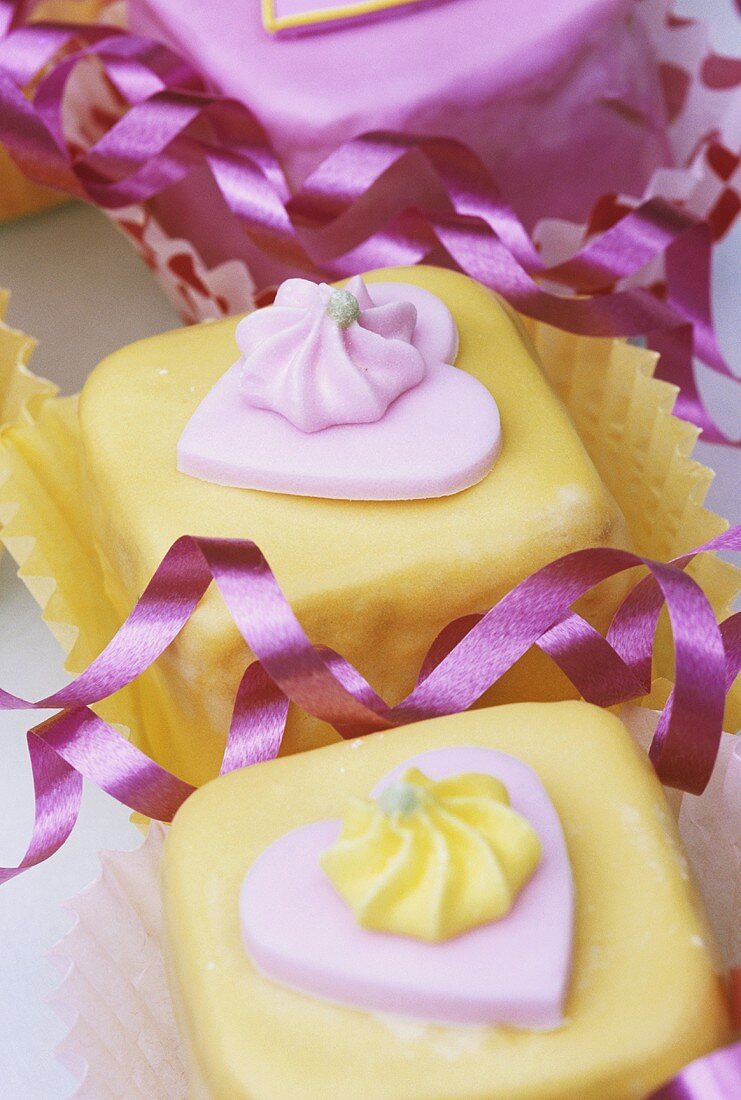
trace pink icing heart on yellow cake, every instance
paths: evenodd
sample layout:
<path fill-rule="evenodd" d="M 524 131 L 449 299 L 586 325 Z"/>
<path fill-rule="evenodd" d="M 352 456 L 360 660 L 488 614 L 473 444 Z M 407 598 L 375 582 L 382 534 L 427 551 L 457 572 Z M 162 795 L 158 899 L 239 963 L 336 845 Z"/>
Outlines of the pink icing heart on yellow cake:
<path fill-rule="evenodd" d="M 400 283 L 375 283 L 369 288 L 358 276 L 340 290 L 299 279 L 287 280 L 279 289 L 275 304 L 247 315 L 237 326 L 236 337 L 242 356 L 203 399 L 178 442 L 178 470 L 223 485 L 311 497 L 351 500 L 426 499 L 454 494 L 479 482 L 492 468 L 501 444 L 500 410 L 486 388 L 470 374 L 451 365 L 459 347 L 456 324 L 444 302 L 421 287 Z M 490 349 L 493 361 L 500 349 Z"/>
<path fill-rule="evenodd" d="M 329 820 L 307 825 L 276 840 L 251 866 L 243 884 L 240 905 L 243 939 L 255 963 L 265 975 L 316 996 L 359 1007 L 454 1023 L 499 1024 L 548 1029 L 560 1025 L 570 966 L 574 887 L 560 821 L 538 777 L 525 764 L 502 752 L 474 746 L 437 749 L 413 758 L 389 773 L 373 793 L 388 790 L 405 769 L 413 765 L 435 780 L 465 772 L 490 774 L 505 783 L 512 805 L 534 826 L 543 847 L 540 863 L 507 915 L 438 944 L 368 930 L 360 926 L 320 868 L 320 856 L 337 838 L 338 822 Z"/>

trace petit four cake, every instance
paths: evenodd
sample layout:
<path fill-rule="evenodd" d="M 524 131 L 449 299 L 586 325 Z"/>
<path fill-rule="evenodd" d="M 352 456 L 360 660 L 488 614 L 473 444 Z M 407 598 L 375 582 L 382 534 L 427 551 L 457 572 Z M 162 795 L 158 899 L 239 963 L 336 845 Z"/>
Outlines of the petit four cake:
<path fill-rule="evenodd" d="M 129 0 L 130 28 L 166 42 L 189 59 L 214 88 L 249 106 L 263 126 L 294 191 L 322 161 L 347 140 L 372 130 L 459 139 L 481 158 L 509 202 L 529 227 L 546 215 L 586 221 L 595 200 L 605 192 L 641 195 L 654 169 L 671 163 L 658 66 L 637 0 L 438 0 L 388 4 L 387 0 L 360 4 L 364 18 L 357 18 L 357 3 L 339 5 L 323 0 L 272 0 L 213 4 L 207 0 Z M 195 232 L 187 203 L 197 197 L 181 184 L 157 200 L 158 213 L 174 232 Z M 240 254 L 238 241 L 218 239 L 218 203 L 210 203 L 197 246 L 209 263 Z M 424 172 L 418 172 L 419 201 L 424 204 L 437 194 Z M 261 283 L 265 257 L 245 255 Z"/>
<path fill-rule="evenodd" d="M 243 318 L 210 323 L 157 336 L 116 352 L 95 369 L 82 391 L 79 416 L 91 526 L 110 595 L 121 616 L 128 612 L 173 541 L 183 534 L 251 539 L 261 548 L 310 638 L 346 656 L 390 703 L 412 689 L 426 651 L 439 631 L 457 616 L 487 609 L 524 577 L 565 552 L 593 545 L 627 546 L 627 528 L 511 311 L 481 285 L 456 272 L 420 267 L 377 271 L 337 289 L 289 279 L 273 305 Z M 162 714 L 148 714 L 146 751 L 191 782 L 200 783 L 217 773 L 238 683 L 251 657 L 214 588 L 151 675 L 165 678 Z M 526 657 L 497 690 L 496 700 L 569 698 L 571 686 L 553 664 L 538 653 Z M 291 712 L 282 751 L 293 752 L 338 739 L 338 733 L 315 719 Z M 590 595 L 584 608 L 602 628 L 615 604 L 615 588 Z"/>
<path fill-rule="evenodd" d="M 429 721 L 236 771 L 203 787 L 179 810 L 165 843 L 163 881 L 169 978 L 176 1015 L 188 1060 L 191 1095 L 218 1100 L 365 1098 L 369 1100 L 574 1100 L 632 1100 L 646 1096 L 688 1062 L 730 1039 L 730 1022 L 710 939 L 660 785 L 617 717 L 583 702 L 502 706 Z"/>

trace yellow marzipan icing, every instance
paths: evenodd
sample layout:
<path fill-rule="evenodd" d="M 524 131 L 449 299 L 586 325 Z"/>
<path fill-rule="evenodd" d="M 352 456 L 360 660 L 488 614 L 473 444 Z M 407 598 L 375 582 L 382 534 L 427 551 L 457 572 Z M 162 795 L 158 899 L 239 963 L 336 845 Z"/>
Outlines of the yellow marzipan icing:
<path fill-rule="evenodd" d="M 349 804 L 339 839 L 321 856 L 322 867 L 339 893 L 354 911 L 361 927 L 438 942 L 505 916 L 539 863 L 541 848 L 537 834 L 526 818 L 511 808 L 506 787 L 491 775 L 473 773 L 454 776 L 435 782 L 413 767 L 374 801 L 355 799 Z"/>

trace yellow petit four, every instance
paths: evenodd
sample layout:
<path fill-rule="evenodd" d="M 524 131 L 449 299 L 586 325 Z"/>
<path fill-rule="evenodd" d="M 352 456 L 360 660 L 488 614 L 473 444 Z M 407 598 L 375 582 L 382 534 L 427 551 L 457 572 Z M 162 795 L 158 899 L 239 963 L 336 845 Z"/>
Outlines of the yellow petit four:
<path fill-rule="evenodd" d="M 492 469 L 477 484 L 453 495 L 421 500 L 331 500 L 228 487 L 179 472 L 175 461 L 179 439 L 206 395 L 238 358 L 234 319 L 183 329 L 139 342 L 108 357 L 92 374 L 81 394 L 80 417 L 84 468 L 95 540 L 111 598 L 122 616 L 130 609 L 172 542 L 182 534 L 252 539 L 261 547 L 309 636 L 347 656 L 390 703 L 411 690 L 425 652 L 440 629 L 456 616 L 488 608 L 517 582 L 562 553 L 590 545 L 627 545 L 624 518 L 598 475 L 566 413 L 541 372 L 534 351 L 509 310 L 485 288 L 465 276 L 445 270 L 421 267 L 378 271 L 367 276 L 366 283 L 407 283 L 436 295 L 452 313 L 460 342 L 455 366 L 479 380 L 494 398 L 501 420 L 501 448 Z M 165 678 L 169 699 L 148 723 L 143 746 L 160 761 L 198 784 L 217 773 L 236 688 L 250 655 L 216 592 L 212 590 L 155 672 Z M 530 654 L 497 690 L 494 699 L 563 698 L 570 694 L 568 682 L 543 656 Z M 316 720 L 291 713 L 282 751 L 288 753 L 337 740 L 336 732 Z M 601 627 L 615 598 L 604 592 L 586 602 Z"/>
<path fill-rule="evenodd" d="M 273 761 L 218 778 L 189 799 L 176 817 L 165 846 L 164 894 L 172 995 L 190 1066 L 192 1095 L 226 1100 L 323 1100 L 327 1097 L 379 1100 L 607 1100 L 633 1100 L 646 1095 L 688 1062 L 730 1039 L 727 1011 L 709 936 L 659 783 L 617 717 L 581 702 L 509 705 L 443 718 Z M 267 853 L 319 822 L 340 817 L 351 799 L 364 798 L 390 772 L 400 774 L 418 754 L 495 752 L 534 772 L 559 819 L 574 885 L 573 953 L 559 1025 L 547 1031 L 533 1027 L 439 1023 L 331 1001 L 287 985 L 259 969 L 243 936 L 244 909 Z M 442 944 L 415 944 L 406 937 L 355 929 L 375 949 L 427 951 L 432 973 L 438 956 L 517 919 L 548 866 L 549 841 L 542 831 L 543 859 L 507 917 Z M 322 934 L 313 925 L 321 900 L 302 893 L 294 913 L 281 909 L 284 873 L 273 900 L 272 923 L 300 942 Z M 547 908 L 542 909 L 531 942 L 546 934 Z M 348 906 L 337 896 L 340 922 Z M 474 968 L 462 979 L 477 984 Z M 310 873 L 298 864 L 296 878 Z M 326 878 L 318 865 L 309 872 Z"/>

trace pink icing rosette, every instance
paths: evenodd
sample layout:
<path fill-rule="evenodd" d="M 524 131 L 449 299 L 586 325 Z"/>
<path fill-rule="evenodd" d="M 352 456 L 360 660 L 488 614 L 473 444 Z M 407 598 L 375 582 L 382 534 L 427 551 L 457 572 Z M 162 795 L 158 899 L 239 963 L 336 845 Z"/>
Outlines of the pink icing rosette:
<path fill-rule="evenodd" d="M 326 284 L 314 284 L 302 279 L 290 279 L 281 285 L 272 308 L 257 311 L 242 320 L 237 327 L 236 340 L 243 354 L 240 385 L 251 405 L 281 413 L 302 431 L 311 433 L 340 424 L 359 424 L 379 421 L 396 398 L 419 383 L 427 371 L 425 359 L 412 342 L 418 312 L 411 302 L 395 301 L 374 305 L 360 276 L 353 278 L 344 290 L 334 290 Z"/>
<path fill-rule="evenodd" d="M 237 325 L 236 340 L 243 354 L 203 398 L 178 442 L 178 470 L 199 479 L 248 489 L 347 500 L 407 500 L 448 495 L 469 488 L 488 474 L 500 450 L 501 428 L 498 407 L 488 390 L 472 375 L 452 365 L 459 344 L 456 323 L 443 302 L 423 289 L 406 283 L 374 283 L 370 292 L 357 276 L 342 290 L 300 279 L 287 280 L 279 290 L 274 304 L 249 314 Z"/>

